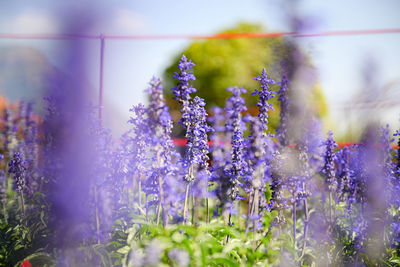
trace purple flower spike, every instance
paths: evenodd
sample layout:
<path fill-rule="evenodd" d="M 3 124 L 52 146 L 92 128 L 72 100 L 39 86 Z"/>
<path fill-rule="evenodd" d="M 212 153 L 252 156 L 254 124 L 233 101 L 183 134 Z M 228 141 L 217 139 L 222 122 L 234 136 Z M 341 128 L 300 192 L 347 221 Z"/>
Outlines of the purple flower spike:
<path fill-rule="evenodd" d="M 207 133 L 214 130 L 210 127 L 209 127 L 206 121 L 207 119 L 207 114 L 204 108 L 205 104 L 204 100 L 197 96 L 193 100 L 193 101 L 190 105 L 190 110 L 188 120 L 190 126 L 187 133 L 186 157 L 185 160 L 186 165 L 193 164 L 197 164 L 208 173 L 208 162 L 209 158 L 208 155 L 209 151 L 208 138 Z M 187 174 L 184 179 L 188 182 L 194 182 L 194 177 L 192 173 Z"/>
<path fill-rule="evenodd" d="M 268 111 L 270 110 L 274 110 L 274 109 L 271 104 L 267 102 L 277 94 L 271 90 L 270 85 L 276 84 L 275 83 L 275 81 L 270 78 L 267 73 L 265 69 L 263 69 L 261 75 L 255 78 L 254 79 L 260 82 L 260 84 L 261 90 L 256 90 L 251 94 L 254 95 L 259 95 L 259 103 L 258 101 L 257 105 L 259 108 L 259 112 L 258 116 L 260 119 L 263 125 L 265 131 L 268 127 Z"/>
<path fill-rule="evenodd" d="M 324 143 L 326 147 L 324 158 L 324 165 L 322 169 L 322 172 L 325 176 L 325 183 L 329 191 L 333 191 L 336 183 L 335 176 L 334 162 L 335 156 L 334 150 L 337 145 L 333 138 L 333 132 L 329 130 L 327 139 Z"/>
<path fill-rule="evenodd" d="M 25 178 L 25 174 L 26 168 L 24 162 L 20 154 L 21 153 L 15 152 L 12 159 L 9 163 L 9 168 L 8 172 L 14 175 L 15 182 L 17 191 L 21 192 L 24 190 L 26 182 Z"/>
<path fill-rule="evenodd" d="M 171 89 L 175 95 L 174 99 L 178 100 L 181 106 L 182 117 L 179 123 L 186 129 L 190 123 L 188 122 L 189 110 L 189 102 L 191 98 L 190 94 L 196 92 L 196 89 L 189 84 L 189 82 L 195 80 L 195 77 L 191 71 L 190 71 L 195 64 L 190 60 L 189 60 L 183 55 L 178 65 L 180 72 L 176 72 L 173 78 L 178 80 L 178 84 L 177 87 Z"/>
<path fill-rule="evenodd" d="M 225 170 L 225 174 L 229 177 L 229 188 L 228 194 L 232 201 L 237 200 L 239 196 L 240 187 L 242 187 L 242 183 L 240 182 L 240 178 L 246 174 L 247 170 L 247 165 L 243 158 L 242 152 L 244 145 L 243 137 L 244 125 L 242 118 L 241 112 L 248 109 L 244 106 L 245 102 L 244 99 L 239 95 L 246 92 L 244 88 L 233 87 L 226 89 L 234 94 L 227 100 L 227 106 L 225 109 L 228 115 L 228 120 L 226 126 L 227 131 L 232 132 L 231 140 L 232 146 L 231 161 Z"/>
<path fill-rule="evenodd" d="M 280 103 L 280 124 L 277 128 L 276 131 L 276 135 L 280 144 L 280 145 L 285 146 L 289 145 L 288 131 L 289 109 L 290 100 L 288 99 L 289 81 L 284 74 L 283 76 L 280 85 L 281 87 L 278 92 L 279 95 L 278 100 Z"/>

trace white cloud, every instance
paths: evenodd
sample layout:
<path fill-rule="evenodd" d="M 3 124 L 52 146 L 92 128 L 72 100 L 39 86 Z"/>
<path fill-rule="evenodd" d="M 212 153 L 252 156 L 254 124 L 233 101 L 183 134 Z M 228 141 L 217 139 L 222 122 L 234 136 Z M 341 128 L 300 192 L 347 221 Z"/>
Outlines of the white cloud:
<path fill-rule="evenodd" d="M 13 33 L 29 34 L 46 33 L 56 33 L 58 29 L 58 24 L 56 20 L 49 14 L 44 13 L 36 11 L 26 11 L 23 13 L 19 14 L 12 18 L 5 21 L 1 24 L 0 28 L 2 32 Z"/>

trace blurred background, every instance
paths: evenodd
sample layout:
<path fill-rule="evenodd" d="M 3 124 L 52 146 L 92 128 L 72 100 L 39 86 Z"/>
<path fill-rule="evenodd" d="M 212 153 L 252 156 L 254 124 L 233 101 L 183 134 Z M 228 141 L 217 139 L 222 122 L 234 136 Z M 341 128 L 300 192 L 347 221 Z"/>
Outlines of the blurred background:
<path fill-rule="evenodd" d="M 100 82 L 100 40 L 87 38 L 53 38 L 55 34 L 69 34 L 146 37 L 137 39 L 105 39 L 103 80 L 105 125 L 113 130 L 115 134 L 121 134 L 127 127 L 130 106 L 147 101 L 144 91 L 153 75 L 163 78 L 166 93 L 174 84 L 172 77 L 181 54 L 185 54 L 197 64 L 193 71 L 198 79 L 194 84 L 200 96 L 205 98 L 209 108 L 213 105 L 223 105 L 226 96 L 225 88 L 233 85 L 243 86 L 248 89 L 247 104 L 254 105 L 256 100 L 249 94 L 258 87 L 254 79 L 264 66 L 277 82 L 293 64 L 294 55 L 300 54 L 307 66 L 307 73 L 312 74 L 306 86 L 310 88 L 310 102 L 317 116 L 322 120 L 324 132 L 332 128 L 338 141 L 357 141 L 362 127 L 372 120 L 381 124 L 389 123 L 393 129 L 399 128 L 400 108 L 400 20 L 399 16 L 400 2 L 396 0 L 381 2 L 371 0 L 360 2 L 339 1 L 331 2 L 306 0 L 298 1 L 259 0 L 241 1 L 237 0 L 201 1 L 154 0 L 142 1 L 62 1 L 40 0 L 32 2 L 12 1 L 0 3 L 0 109 L 21 99 L 35 102 L 38 113 L 42 112 L 43 96 L 57 84 L 59 77 L 77 82 L 88 92 L 93 103 L 97 105 Z M 222 32 L 253 32 L 300 32 L 304 37 L 281 36 L 272 38 L 208 39 L 194 39 L 190 37 L 215 35 Z M 320 33 L 359 30 L 372 30 L 371 34 L 337 34 L 318 36 L 312 33 Z M 86 61 L 84 73 L 72 63 L 77 56 Z M 85 49 L 77 55 L 69 47 L 77 41 Z M 372 31 L 381 29 L 397 29 L 397 33 L 377 34 Z M 174 101 L 169 101 L 172 113 L 176 115 Z M 278 121 L 276 110 L 271 122 L 274 126 Z"/>

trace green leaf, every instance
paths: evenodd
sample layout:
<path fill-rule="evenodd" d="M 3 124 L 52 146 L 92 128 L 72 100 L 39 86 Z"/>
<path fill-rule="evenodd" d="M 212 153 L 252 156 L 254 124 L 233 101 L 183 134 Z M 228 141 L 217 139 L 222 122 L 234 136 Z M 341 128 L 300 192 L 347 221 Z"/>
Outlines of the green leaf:
<path fill-rule="evenodd" d="M 116 251 L 121 254 L 126 255 L 130 252 L 131 248 L 129 246 L 125 246 L 121 248 Z"/>

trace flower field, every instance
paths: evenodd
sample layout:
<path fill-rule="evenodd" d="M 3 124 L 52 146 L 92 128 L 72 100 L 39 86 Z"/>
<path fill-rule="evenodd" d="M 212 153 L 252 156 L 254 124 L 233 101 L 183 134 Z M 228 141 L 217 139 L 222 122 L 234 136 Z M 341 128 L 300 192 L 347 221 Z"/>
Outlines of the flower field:
<path fill-rule="evenodd" d="M 359 144 L 338 148 L 333 131 L 322 133 L 319 121 L 310 115 L 299 124 L 294 115 L 302 112 L 295 109 L 295 87 L 286 75 L 274 82 L 265 69 L 254 79 L 260 83 L 257 89 L 233 87 L 227 89 L 231 94 L 224 107 L 205 108 L 206 102 L 197 95 L 193 85 L 195 64 L 183 55 L 174 77 L 176 84 L 173 94 L 180 107 L 180 121 L 175 126 L 165 101 L 161 80 L 155 77 L 149 82 L 147 106 L 140 104 L 132 107 L 128 131 L 116 139 L 100 120 L 98 107 L 88 106 L 84 117 L 74 116 L 73 107 L 64 104 L 61 96 L 50 96 L 46 99 L 47 113 L 41 118 L 34 114 L 32 104 L 23 102 L 0 111 L 0 197 L 1 201 L 0 248 L 0 266 L 329 266 L 400 266 L 400 134 L 398 130 L 393 134 L 390 128 L 371 125 L 366 129 Z M 257 99 L 258 115 L 249 115 L 242 95 L 248 91 Z M 174 146 L 172 128 L 179 127 L 184 130 L 186 143 L 183 149 Z M 280 110 L 280 123 L 277 129 L 269 129 L 269 112 L 275 108 Z M 275 97 L 280 105 L 275 107 L 270 103 Z"/>

